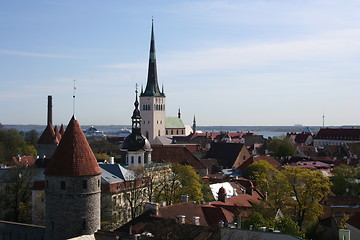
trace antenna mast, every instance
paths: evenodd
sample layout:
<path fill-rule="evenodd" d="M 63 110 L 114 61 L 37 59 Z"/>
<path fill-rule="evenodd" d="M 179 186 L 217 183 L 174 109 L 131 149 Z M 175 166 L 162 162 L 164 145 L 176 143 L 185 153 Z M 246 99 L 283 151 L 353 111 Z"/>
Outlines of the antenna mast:
<path fill-rule="evenodd" d="M 325 116 L 324 115 L 324 111 L 322 116 L 323 120 L 322 118 L 323 122 L 323 129 L 324 127 L 324 120 Z"/>

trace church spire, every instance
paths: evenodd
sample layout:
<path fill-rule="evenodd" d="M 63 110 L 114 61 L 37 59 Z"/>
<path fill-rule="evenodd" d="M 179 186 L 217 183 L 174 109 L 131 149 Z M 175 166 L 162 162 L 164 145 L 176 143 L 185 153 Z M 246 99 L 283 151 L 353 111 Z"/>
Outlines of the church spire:
<path fill-rule="evenodd" d="M 134 104 L 135 108 L 133 112 L 132 119 L 132 132 L 141 132 L 141 121 L 142 119 L 140 114 L 138 98 L 138 86 L 136 83 L 136 89 L 135 91 L 136 95 L 135 102 Z"/>
<path fill-rule="evenodd" d="M 147 84 L 145 90 L 140 96 L 165 96 L 163 92 L 160 92 L 157 76 L 156 55 L 155 50 L 154 29 L 153 19 L 152 21 L 151 37 L 150 48 L 149 60 L 148 73 Z"/>
<path fill-rule="evenodd" d="M 193 133 L 196 133 L 196 121 L 195 116 L 194 114 L 193 125 Z"/>

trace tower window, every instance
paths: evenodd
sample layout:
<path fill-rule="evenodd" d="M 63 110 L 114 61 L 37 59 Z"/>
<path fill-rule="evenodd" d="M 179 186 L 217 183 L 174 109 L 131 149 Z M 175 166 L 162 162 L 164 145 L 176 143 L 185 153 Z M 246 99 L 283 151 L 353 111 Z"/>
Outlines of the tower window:
<path fill-rule="evenodd" d="M 52 230 L 54 230 L 54 221 L 51 222 Z"/>
<path fill-rule="evenodd" d="M 131 161 L 132 165 L 134 162 L 134 158 L 135 157 L 131 156 Z"/>
<path fill-rule="evenodd" d="M 83 189 L 87 189 L 87 180 L 84 180 L 82 181 Z"/>
<path fill-rule="evenodd" d="M 66 182 L 65 181 L 61 181 L 60 186 L 61 190 L 65 190 L 66 188 Z"/>
<path fill-rule="evenodd" d="M 141 156 L 139 156 L 138 159 L 138 163 L 141 164 Z"/>
<path fill-rule="evenodd" d="M 160 130 L 158 130 L 158 136 L 160 136 Z"/>
<path fill-rule="evenodd" d="M 87 229 L 86 228 L 86 220 L 87 219 L 83 218 L 83 230 Z"/>
<path fill-rule="evenodd" d="M 100 189 L 100 179 L 98 179 L 98 186 Z"/>

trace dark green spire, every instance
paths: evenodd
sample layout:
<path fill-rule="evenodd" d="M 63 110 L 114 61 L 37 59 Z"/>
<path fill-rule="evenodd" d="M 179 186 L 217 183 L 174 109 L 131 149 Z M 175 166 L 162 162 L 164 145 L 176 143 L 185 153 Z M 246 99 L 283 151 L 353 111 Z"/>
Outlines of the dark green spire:
<path fill-rule="evenodd" d="M 157 76 L 156 55 L 155 50 L 154 29 L 154 25 L 152 20 L 151 40 L 150 47 L 149 61 L 148 72 L 147 84 L 144 92 L 142 92 L 140 96 L 165 96 L 164 92 L 160 92 Z"/>

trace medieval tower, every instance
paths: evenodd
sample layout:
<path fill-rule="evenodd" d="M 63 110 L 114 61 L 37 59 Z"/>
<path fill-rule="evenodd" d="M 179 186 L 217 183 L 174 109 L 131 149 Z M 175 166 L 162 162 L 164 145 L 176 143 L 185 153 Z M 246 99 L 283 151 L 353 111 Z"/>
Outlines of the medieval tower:
<path fill-rule="evenodd" d="M 148 72 L 147 82 L 146 86 L 145 91 L 141 90 L 140 99 L 140 109 L 143 122 L 141 131 L 144 136 L 152 143 L 154 139 L 158 136 L 165 136 L 165 121 L 166 115 L 165 111 L 166 99 L 163 88 L 161 92 L 160 90 L 157 77 L 157 70 L 155 49 L 154 30 L 154 26 L 152 21 L 151 37 L 150 50 Z"/>
<path fill-rule="evenodd" d="M 45 212 L 46 210 L 45 223 L 46 228 L 45 235 L 47 240 L 67 239 L 83 235 L 90 235 L 95 233 L 100 227 L 100 218 L 101 170 L 77 120 L 73 116 L 69 123 L 63 136 L 45 171 Z"/>

